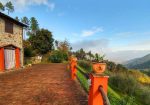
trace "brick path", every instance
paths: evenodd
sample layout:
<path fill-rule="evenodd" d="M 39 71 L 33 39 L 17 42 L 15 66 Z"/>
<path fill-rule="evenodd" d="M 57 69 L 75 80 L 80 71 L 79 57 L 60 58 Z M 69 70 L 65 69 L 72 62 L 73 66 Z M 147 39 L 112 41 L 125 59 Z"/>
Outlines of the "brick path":
<path fill-rule="evenodd" d="M 70 79 L 70 75 L 69 70 L 66 70 L 66 65 L 64 64 L 38 64 L 23 70 L 20 70 L 2 74 L 0 74 L 0 105 L 87 105 L 87 96 L 86 94 L 80 86 L 80 85 L 77 81 L 73 81 Z"/>

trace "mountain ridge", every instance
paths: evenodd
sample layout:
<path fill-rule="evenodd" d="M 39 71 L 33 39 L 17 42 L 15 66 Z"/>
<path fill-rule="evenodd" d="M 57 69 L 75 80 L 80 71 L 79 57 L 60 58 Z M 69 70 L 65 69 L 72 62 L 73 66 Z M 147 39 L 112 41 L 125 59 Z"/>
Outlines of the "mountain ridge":
<path fill-rule="evenodd" d="M 149 69 L 150 67 L 150 54 L 148 54 L 144 56 L 139 58 L 132 59 L 122 64 L 126 67 L 132 69 Z"/>

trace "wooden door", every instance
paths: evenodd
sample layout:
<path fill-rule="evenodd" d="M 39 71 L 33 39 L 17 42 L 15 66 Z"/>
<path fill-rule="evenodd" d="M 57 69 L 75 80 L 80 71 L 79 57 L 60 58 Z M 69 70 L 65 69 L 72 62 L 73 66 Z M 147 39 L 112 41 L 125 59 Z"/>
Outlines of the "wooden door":
<path fill-rule="evenodd" d="M 15 68 L 15 50 L 13 49 L 6 49 L 4 50 L 5 60 L 5 69 L 8 70 L 14 68 Z"/>

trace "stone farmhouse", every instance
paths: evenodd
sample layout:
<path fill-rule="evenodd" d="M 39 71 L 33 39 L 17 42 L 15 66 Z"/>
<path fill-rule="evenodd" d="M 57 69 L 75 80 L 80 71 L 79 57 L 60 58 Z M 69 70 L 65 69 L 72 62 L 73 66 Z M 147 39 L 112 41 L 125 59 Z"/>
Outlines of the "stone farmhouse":
<path fill-rule="evenodd" d="M 23 65 L 23 61 L 24 57 L 23 52 L 23 38 L 24 28 L 25 28 L 28 26 L 12 18 L 11 17 L 0 12 L 0 72 L 2 71 L 14 69 L 18 69 L 22 67 Z"/>

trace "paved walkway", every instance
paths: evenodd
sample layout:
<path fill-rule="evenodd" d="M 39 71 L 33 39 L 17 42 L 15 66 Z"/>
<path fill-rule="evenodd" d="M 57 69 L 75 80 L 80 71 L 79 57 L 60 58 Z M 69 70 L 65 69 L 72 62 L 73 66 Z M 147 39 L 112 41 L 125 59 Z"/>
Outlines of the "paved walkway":
<path fill-rule="evenodd" d="M 64 64 L 39 64 L 28 68 L 24 70 L 20 70 L 7 73 L 3 74 L 0 74 L 0 105 L 87 105 L 87 98 L 86 94 L 80 86 L 80 85 L 77 81 L 73 81 L 70 79 L 70 75 L 69 70 L 66 70 L 66 65 Z"/>

